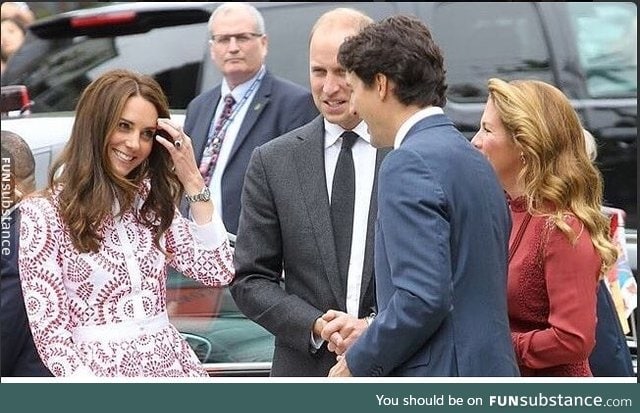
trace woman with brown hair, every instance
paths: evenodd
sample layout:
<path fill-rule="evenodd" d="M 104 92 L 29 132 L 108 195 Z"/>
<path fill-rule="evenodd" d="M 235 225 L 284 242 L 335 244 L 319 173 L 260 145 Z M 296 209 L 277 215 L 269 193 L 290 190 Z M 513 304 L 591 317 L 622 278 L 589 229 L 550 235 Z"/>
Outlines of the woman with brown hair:
<path fill-rule="evenodd" d="M 536 80 L 520 80 L 508 82 L 497 79 L 489 79 L 489 99 L 481 120 L 481 126 L 471 142 L 491 161 L 507 195 L 513 222 L 509 244 L 508 302 L 512 341 L 522 376 L 591 376 L 588 359 L 595 342 L 596 310 L 596 287 L 601 274 L 615 262 L 618 253 L 609 236 L 609 221 L 601 212 L 603 185 L 600 173 L 588 158 L 581 124 L 568 99 L 554 86 Z"/>
<path fill-rule="evenodd" d="M 170 121 L 167 100 L 159 85 L 151 77 L 124 70 L 114 70 L 101 75 L 87 87 L 77 104 L 75 121 L 69 142 L 52 169 L 48 187 L 42 194 L 23 200 L 19 266 L 27 311 L 36 346 L 44 362 L 55 376 L 207 376 L 187 342 L 169 322 L 166 310 L 166 266 L 171 265 L 186 275 L 211 286 L 227 285 L 233 277 L 232 254 L 224 226 L 216 213 L 196 164 L 190 138 Z M 192 222 L 181 216 L 176 206 L 184 190 L 191 205 Z"/>

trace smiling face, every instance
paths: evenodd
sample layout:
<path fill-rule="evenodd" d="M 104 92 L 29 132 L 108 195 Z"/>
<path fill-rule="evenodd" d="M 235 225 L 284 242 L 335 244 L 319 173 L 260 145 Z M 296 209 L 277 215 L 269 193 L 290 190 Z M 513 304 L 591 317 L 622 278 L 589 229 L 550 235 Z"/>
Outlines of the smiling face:
<path fill-rule="evenodd" d="M 347 72 L 346 78 L 349 86 L 352 90 L 350 101 L 350 107 L 352 112 L 357 112 L 362 119 L 366 122 L 371 139 L 371 145 L 377 148 L 392 146 L 395 133 L 388 133 L 388 121 L 389 117 L 384 114 L 385 107 L 381 104 L 375 83 L 373 87 L 367 87 L 361 79 L 353 72 Z"/>
<path fill-rule="evenodd" d="M 329 122 L 339 125 L 343 128 L 349 130 L 355 127 L 360 121 L 360 117 L 351 111 L 350 106 L 351 89 L 347 84 L 346 73 L 343 67 L 338 64 L 337 59 L 338 49 L 346 37 L 357 33 L 356 29 L 330 25 L 320 25 L 314 33 L 310 43 L 310 84 L 314 101 L 318 109 Z"/>
<path fill-rule="evenodd" d="M 154 105 L 140 96 L 133 96 L 127 100 L 122 113 L 118 121 L 115 129 L 108 138 L 107 147 L 107 154 L 111 168 L 116 175 L 124 178 L 147 159 L 151 152 L 154 142 L 158 113 Z"/>

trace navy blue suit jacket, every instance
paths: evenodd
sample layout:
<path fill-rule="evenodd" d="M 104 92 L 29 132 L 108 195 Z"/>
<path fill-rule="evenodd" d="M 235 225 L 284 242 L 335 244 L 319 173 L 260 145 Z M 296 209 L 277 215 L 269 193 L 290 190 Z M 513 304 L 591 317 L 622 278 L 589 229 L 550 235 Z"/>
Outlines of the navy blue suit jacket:
<path fill-rule="evenodd" d="M 590 367 L 594 377 L 633 377 L 634 375 L 632 360 L 629 348 L 617 314 L 613 300 L 610 294 L 605 281 L 601 280 L 598 285 L 597 302 L 596 344 L 589 358 Z"/>
<path fill-rule="evenodd" d="M 267 71 L 252 101 L 240 128 L 222 177 L 223 221 L 228 232 L 236 234 L 241 206 L 240 199 L 244 177 L 253 149 L 279 136 L 311 121 L 319 114 L 308 89 L 275 76 Z M 188 105 L 184 127 L 185 132 L 192 138 L 197 163 L 200 163 L 216 108 L 221 96 L 221 85 L 199 95 Z"/>
<path fill-rule="evenodd" d="M 490 164 L 468 141 L 445 115 L 434 115 L 423 119 L 411 128 L 400 147 L 390 152 L 383 161 L 379 172 L 378 201 L 378 218 L 375 237 L 375 269 L 378 315 L 366 332 L 346 353 L 347 363 L 354 376 L 519 376 L 511 342 L 506 301 L 508 242 L 511 222 L 503 191 Z"/>
<path fill-rule="evenodd" d="M 21 287 L 18 269 L 19 228 L 18 224 L 19 212 L 17 208 L 3 224 L 3 234 L 5 225 L 9 226 L 8 250 L 9 254 L 2 253 L 2 261 L 0 273 L 0 326 L 1 336 L 0 351 L 1 355 L 0 366 L 1 376 L 29 377 L 46 376 L 52 376 L 41 360 L 35 347 L 28 322 Z"/>

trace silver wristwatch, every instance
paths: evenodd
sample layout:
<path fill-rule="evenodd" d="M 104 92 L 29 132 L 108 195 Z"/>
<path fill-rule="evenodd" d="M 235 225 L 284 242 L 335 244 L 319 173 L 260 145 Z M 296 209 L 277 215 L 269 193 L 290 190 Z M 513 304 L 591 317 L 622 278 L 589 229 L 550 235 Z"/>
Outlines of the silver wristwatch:
<path fill-rule="evenodd" d="M 185 195 L 186 200 L 190 203 L 199 202 L 206 202 L 210 200 L 210 191 L 208 186 L 204 186 L 202 190 L 197 194 L 193 195 Z"/>

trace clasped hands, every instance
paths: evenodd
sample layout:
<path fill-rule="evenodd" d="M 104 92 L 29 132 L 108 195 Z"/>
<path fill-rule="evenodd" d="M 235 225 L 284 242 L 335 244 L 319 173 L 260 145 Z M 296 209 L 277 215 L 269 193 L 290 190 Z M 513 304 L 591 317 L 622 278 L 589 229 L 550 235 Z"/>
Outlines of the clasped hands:
<path fill-rule="evenodd" d="M 329 310 L 315 321 L 314 326 L 314 332 L 316 336 L 320 336 L 323 340 L 327 341 L 327 348 L 339 356 L 345 353 L 348 348 L 355 342 L 366 329 L 368 325 L 365 319 L 359 319 L 353 316 L 343 312 L 335 310 Z"/>
<path fill-rule="evenodd" d="M 368 328 L 368 322 L 364 319 L 359 319 L 353 316 L 343 312 L 334 310 L 329 310 L 319 318 L 316 321 L 314 325 L 314 334 L 321 336 L 327 343 L 327 349 L 337 354 L 337 363 L 331 369 L 329 373 L 329 377 L 346 377 L 351 376 L 344 354 L 347 350 L 362 334 Z"/>

